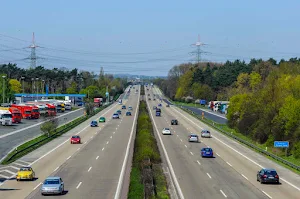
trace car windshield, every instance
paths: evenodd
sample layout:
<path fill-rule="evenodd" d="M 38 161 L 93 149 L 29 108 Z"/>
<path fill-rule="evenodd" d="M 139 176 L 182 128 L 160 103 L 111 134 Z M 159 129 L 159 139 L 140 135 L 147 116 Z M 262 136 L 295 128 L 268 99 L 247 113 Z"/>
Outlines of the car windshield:
<path fill-rule="evenodd" d="M 208 131 L 204 131 L 201 133 L 211 133 Z"/>
<path fill-rule="evenodd" d="M 191 137 L 199 137 L 196 135 L 191 135 Z"/>
<path fill-rule="evenodd" d="M 277 175 L 277 172 L 273 170 L 266 170 L 265 173 L 267 175 Z"/>
<path fill-rule="evenodd" d="M 169 128 L 165 128 L 165 130 L 169 130 Z"/>
<path fill-rule="evenodd" d="M 72 136 L 72 138 L 81 138 L 78 136 Z"/>
<path fill-rule="evenodd" d="M 2 118 L 12 118 L 12 114 L 4 114 L 3 113 Z"/>
<path fill-rule="evenodd" d="M 30 171 L 32 169 L 28 168 L 20 168 L 20 171 Z"/>
<path fill-rule="evenodd" d="M 33 112 L 39 112 L 39 110 L 37 109 L 33 109 Z"/>
<path fill-rule="evenodd" d="M 100 119 L 102 120 L 106 118 L 102 117 Z"/>
<path fill-rule="evenodd" d="M 31 111 L 25 111 L 25 114 L 31 114 Z"/>
<path fill-rule="evenodd" d="M 58 180 L 54 179 L 52 180 L 45 180 L 44 184 L 48 185 L 49 184 L 59 184 L 59 180 L 57 179 Z"/>
<path fill-rule="evenodd" d="M 204 147 L 203 151 L 209 152 L 213 150 L 210 148 L 205 148 Z"/>

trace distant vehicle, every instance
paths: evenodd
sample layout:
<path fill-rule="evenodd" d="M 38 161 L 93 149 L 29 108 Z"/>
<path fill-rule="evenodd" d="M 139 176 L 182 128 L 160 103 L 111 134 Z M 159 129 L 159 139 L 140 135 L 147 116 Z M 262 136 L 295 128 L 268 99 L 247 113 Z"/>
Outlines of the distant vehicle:
<path fill-rule="evenodd" d="M 202 130 L 201 133 L 201 137 L 208 138 L 212 137 L 211 136 L 210 131 L 206 130 Z"/>
<path fill-rule="evenodd" d="M 147 95 L 150 96 L 150 94 Z"/>
<path fill-rule="evenodd" d="M 75 135 L 71 137 L 70 142 L 72 144 L 80 144 L 81 142 L 81 137 L 79 135 Z"/>
<path fill-rule="evenodd" d="M 133 110 L 132 106 L 130 106 L 129 105 L 128 110 Z"/>
<path fill-rule="evenodd" d="M 22 117 L 21 113 L 19 109 L 15 107 L 0 107 L 0 110 L 9 111 L 12 115 L 12 123 L 20 123 L 22 118 Z"/>
<path fill-rule="evenodd" d="M 122 105 L 122 99 L 119 99 L 119 100 L 118 104 L 121 105 Z"/>
<path fill-rule="evenodd" d="M 7 125 L 11 126 L 12 124 L 12 117 L 13 117 L 11 113 L 12 112 L 10 112 L 7 110 L 0 110 L 0 121 L 3 126 Z"/>
<path fill-rule="evenodd" d="M 153 98 L 153 102 L 154 101 L 157 99 Z"/>
<path fill-rule="evenodd" d="M 170 107 L 169 103 L 168 105 L 167 103 L 166 107 Z"/>
<path fill-rule="evenodd" d="M 201 156 L 204 157 L 213 157 L 213 152 L 212 148 L 206 147 L 204 148 L 202 148 L 201 151 Z"/>
<path fill-rule="evenodd" d="M 189 137 L 188 141 L 191 142 L 199 142 L 199 140 L 198 135 L 194 134 L 191 134 Z"/>
<path fill-rule="evenodd" d="M 35 173 L 32 168 L 28 166 L 29 167 L 21 167 L 17 173 L 16 178 L 17 181 L 24 180 L 34 180 L 35 176 Z"/>
<path fill-rule="evenodd" d="M 114 113 L 112 117 L 114 119 L 119 119 L 119 114 L 118 113 Z"/>
<path fill-rule="evenodd" d="M 53 194 L 58 194 L 62 195 L 64 192 L 64 184 L 63 180 L 59 177 L 47 177 L 43 183 L 42 184 L 41 189 L 41 193 L 42 195 Z"/>
<path fill-rule="evenodd" d="M 121 111 L 121 110 L 117 110 L 117 112 L 120 116 L 122 112 Z"/>
<path fill-rule="evenodd" d="M 279 176 L 276 171 L 275 169 L 268 169 L 265 168 L 261 169 L 261 170 L 257 172 L 257 182 L 258 180 L 261 184 L 266 183 L 275 183 L 279 184 Z"/>
<path fill-rule="evenodd" d="M 98 122 L 94 120 L 93 122 L 92 120 L 90 126 L 93 127 L 97 127 L 98 126 Z"/>
<path fill-rule="evenodd" d="M 105 117 L 100 117 L 99 120 L 99 122 L 104 123 L 102 122 L 106 122 L 106 121 Z"/>
<path fill-rule="evenodd" d="M 79 102 L 78 101 L 77 106 L 83 106 L 83 102 Z"/>
<path fill-rule="evenodd" d="M 156 110 L 158 108 L 155 106 L 153 106 L 153 110 Z"/>
<path fill-rule="evenodd" d="M 156 116 L 161 116 L 161 112 L 156 112 Z"/>
<path fill-rule="evenodd" d="M 161 105 L 163 104 L 158 104 L 159 107 L 163 106 Z"/>
<path fill-rule="evenodd" d="M 126 106 L 124 105 L 123 104 L 122 109 L 126 109 Z"/>
<path fill-rule="evenodd" d="M 171 125 L 178 125 L 178 120 L 174 119 L 172 120 L 171 121 Z"/>
<path fill-rule="evenodd" d="M 151 98 L 148 98 L 148 100 L 151 100 Z"/>
<path fill-rule="evenodd" d="M 165 128 L 162 130 L 162 134 L 165 135 L 171 135 L 171 132 L 169 128 Z"/>
<path fill-rule="evenodd" d="M 160 108 L 156 108 L 156 112 L 161 112 L 161 109 Z"/>
<path fill-rule="evenodd" d="M 127 111 L 129 112 L 126 112 L 126 116 L 131 116 L 131 112 Z"/>

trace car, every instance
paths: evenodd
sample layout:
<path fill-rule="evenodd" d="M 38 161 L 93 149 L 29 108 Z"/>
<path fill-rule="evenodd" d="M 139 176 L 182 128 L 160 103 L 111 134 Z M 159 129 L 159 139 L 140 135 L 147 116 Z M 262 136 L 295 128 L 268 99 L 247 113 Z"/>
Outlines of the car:
<path fill-rule="evenodd" d="M 257 182 L 258 180 L 261 184 L 266 183 L 275 183 L 279 184 L 279 176 L 276 171 L 275 169 L 270 169 L 265 168 L 261 169 L 261 170 L 257 172 Z"/>
<path fill-rule="evenodd" d="M 167 103 L 166 107 L 170 107 L 169 103 L 168 105 Z"/>
<path fill-rule="evenodd" d="M 202 130 L 201 133 L 201 137 L 208 138 L 212 137 L 211 136 L 210 131 L 206 130 Z"/>
<path fill-rule="evenodd" d="M 153 97 L 153 101 L 156 101 L 155 97 L 154 99 Z"/>
<path fill-rule="evenodd" d="M 130 106 L 129 105 L 128 110 L 133 110 L 132 106 Z"/>
<path fill-rule="evenodd" d="M 112 119 L 119 119 L 119 114 L 118 113 L 114 113 L 112 117 Z"/>
<path fill-rule="evenodd" d="M 35 176 L 35 173 L 31 167 L 27 166 L 25 167 L 21 167 L 17 173 L 16 178 L 17 181 L 24 180 L 34 180 Z"/>
<path fill-rule="evenodd" d="M 126 109 L 126 106 L 124 105 L 123 104 L 122 109 Z"/>
<path fill-rule="evenodd" d="M 70 140 L 70 143 L 73 144 L 80 144 L 81 142 L 81 137 L 78 135 L 73 135 Z"/>
<path fill-rule="evenodd" d="M 100 117 L 99 120 L 99 122 L 104 123 L 102 122 L 106 122 L 106 118 L 104 117 Z"/>
<path fill-rule="evenodd" d="M 162 133 L 164 135 L 171 135 L 171 132 L 169 128 L 163 128 Z"/>
<path fill-rule="evenodd" d="M 174 119 L 172 120 L 171 121 L 171 125 L 178 125 L 178 120 Z"/>
<path fill-rule="evenodd" d="M 158 104 L 159 107 L 163 106 L 161 105 L 163 104 Z"/>
<path fill-rule="evenodd" d="M 93 122 L 92 120 L 90 126 L 93 127 L 97 127 L 98 126 L 98 122 L 94 120 Z"/>
<path fill-rule="evenodd" d="M 150 94 L 147 95 L 150 96 Z"/>
<path fill-rule="evenodd" d="M 117 110 L 116 114 L 117 112 L 120 116 L 121 113 L 121 110 Z"/>
<path fill-rule="evenodd" d="M 198 135 L 194 134 L 190 134 L 188 141 L 191 142 L 199 142 L 199 138 Z"/>
<path fill-rule="evenodd" d="M 127 113 L 126 111 L 126 116 L 131 116 L 131 112 L 129 110 Z"/>
<path fill-rule="evenodd" d="M 151 100 L 151 98 L 148 98 L 148 100 Z"/>
<path fill-rule="evenodd" d="M 201 156 L 204 157 L 213 157 L 213 149 L 208 147 L 204 147 L 206 148 L 202 148 L 201 151 Z"/>
<path fill-rule="evenodd" d="M 158 108 L 155 106 L 153 106 L 153 110 L 156 110 Z"/>
<path fill-rule="evenodd" d="M 43 195 L 58 194 L 62 195 L 64 192 L 64 184 L 63 180 L 59 177 L 47 177 L 43 183 L 42 182 L 41 190 L 41 194 Z"/>
<path fill-rule="evenodd" d="M 156 112 L 156 116 L 161 116 L 161 112 Z"/>

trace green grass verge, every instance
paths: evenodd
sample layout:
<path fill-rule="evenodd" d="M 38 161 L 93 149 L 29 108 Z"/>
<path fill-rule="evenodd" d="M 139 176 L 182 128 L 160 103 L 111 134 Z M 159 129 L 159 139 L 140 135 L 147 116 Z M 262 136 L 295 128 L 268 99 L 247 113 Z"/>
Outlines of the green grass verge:
<path fill-rule="evenodd" d="M 7 165 L 24 156 L 38 148 L 42 146 L 56 138 L 67 132 L 73 128 L 77 126 L 91 117 L 98 113 L 102 110 L 108 106 L 104 106 L 96 110 L 92 115 L 88 116 L 83 116 L 75 119 L 71 121 L 66 124 L 60 126 L 55 130 L 49 138 L 45 135 L 41 135 L 29 141 L 24 143 L 16 148 L 18 149 L 11 152 L 5 157 L 1 163 L 3 165 Z M 60 133 L 55 133 L 55 132 L 59 132 Z"/>
<path fill-rule="evenodd" d="M 205 108 L 205 105 L 203 105 L 192 103 L 188 103 L 173 101 L 171 101 L 173 104 L 182 106 L 186 106 L 200 108 Z"/>

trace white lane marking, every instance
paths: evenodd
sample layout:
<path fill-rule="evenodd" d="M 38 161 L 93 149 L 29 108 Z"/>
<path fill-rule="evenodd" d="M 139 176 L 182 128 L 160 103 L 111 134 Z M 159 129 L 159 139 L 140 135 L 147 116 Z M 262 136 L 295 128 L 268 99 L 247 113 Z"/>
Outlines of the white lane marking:
<path fill-rule="evenodd" d="M 265 195 L 271 199 L 272 199 L 272 197 L 266 193 L 266 192 L 262 190 L 262 191 Z"/>
<path fill-rule="evenodd" d="M 99 157 L 98 155 L 96 158 L 96 161 Z"/>
<path fill-rule="evenodd" d="M 104 148 L 104 146 L 102 149 L 103 152 Z"/>
<path fill-rule="evenodd" d="M 200 166 L 202 164 L 197 160 L 197 162 Z"/>
<path fill-rule="evenodd" d="M 11 164 L 15 164 L 20 166 L 23 167 L 28 166 L 23 164 L 22 164 L 14 162 Z"/>
<path fill-rule="evenodd" d="M 115 132 L 112 133 L 115 134 Z"/>
<path fill-rule="evenodd" d="M 79 188 L 82 183 L 83 182 L 79 182 L 79 183 L 76 188 L 77 190 Z"/>
<path fill-rule="evenodd" d="M 58 170 L 59 168 L 59 166 L 55 168 L 54 171 L 54 172 Z"/>
<path fill-rule="evenodd" d="M 97 134 L 99 132 L 97 131 L 94 133 Z"/>
<path fill-rule="evenodd" d="M 232 166 L 229 162 L 226 162 L 231 168 Z"/>
<path fill-rule="evenodd" d="M 112 139 L 112 136 L 110 136 L 110 139 Z"/>
<path fill-rule="evenodd" d="M 67 159 L 67 160 L 71 158 L 71 157 L 70 155 Z"/>
<path fill-rule="evenodd" d="M 93 137 L 94 136 L 91 136 L 91 140 Z"/>
<path fill-rule="evenodd" d="M 14 175 L 16 173 L 9 170 L 1 170 L 7 172 Z"/>
<path fill-rule="evenodd" d="M 26 164 L 30 164 L 31 163 L 23 160 L 16 160 L 18 161 Z"/>
<path fill-rule="evenodd" d="M 88 142 L 86 141 L 83 143 L 86 144 Z"/>
<path fill-rule="evenodd" d="M 222 157 L 217 153 L 215 154 L 220 157 Z"/>
<path fill-rule="evenodd" d="M 129 153 L 130 147 L 132 140 L 135 124 L 136 123 L 137 113 L 140 101 L 140 90 L 139 88 L 139 93 L 138 100 L 136 108 L 135 115 L 133 121 L 133 123 L 130 134 L 127 146 L 124 159 L 122 166 L 122 168 L 120 174 L 116 191 L 114 198 L 115 199 L 119 199 L 120 197 L 121 189 L 123 185 L 124 177 L 125 173 L 125 169 L 127 164 Z"/>
<path fill-rule="evenodd" d="M 227 197 L 227 196 L 221 189 L 220 191 L 223 195 L 226 199 Z"/>
<path fill-rule="evenodd" d="M 80 146 L 77 150 L 77 151 L 80 150 Z"/>
<path fill-rule="evenodd" d="M 92 168 L 91 166 L 88 170 L 88 173 Z"/>
<path fill-rule="evenodd" d="M 191 155 L 195 155 L 191 152 L 190 153 Z"/>
<path fill-rule="evenodd" d="M 182 142 L 183 142 L 181 138 L 180 140 Z"/>
<path fill-rule="evenodd" d="M 15 134 L 31 128 L 38 126 L 41 124 L 45 123 L 47 121 L 42 121 L 44 122 L 40 122 L 30 126 L 14 131 L 0 136 L 0 139 L 4 138 L 8 136 L 13 135 Z M 65 114 L 55 117 L 55 118 L 59 118 L 69 114 L 74 113 L 74 111 L 71 111 L 72 112 L 69 112 Z M 81 109 L 75 110 L 75 111 L 79 111 L 79 110 L 83 109 L 82 107 Z"/>
<path fill-rule="evenodd" d="M 247 181 L 248 179 L 245 175 L 241 174 Z"/>
<path fill-rule="evenodd" d="M 212 178 L 208 172 L 207 175 L 210 179 Z"/>
<path fill-rule="evenodd" d="M 149 111 L 157 134 L 161 144 L 162 148 L 164 152 L 165 157 L 170 169 L 172 177 L 175 183 L 176 188 L 180 198 L 183 199 L 184 199 L 184 196 L 179 184 L 178 180 L 175 174 L 174 170 L 167 153 L 166 149 L 164 145 L 160 134 L 156 124 L 153 116 L 152 111 Z M 147 105 L 149 110 L 150 110 L 150 107 L 148 102 Z M 117 199 L 116 197 L 115 199 Z"/>
<path fill-rule="evenodd" d="M 178 137 L 179 137 L 178 133 L 177 136 Z M 174 132 L 175 132 L 175 131 L 174 130 Z"/>
<path fill-rule="evenodd" d="M 108 144 L 110 142 L 108 141 L 105 143 Z"/>
<path fill-rule="evenodd" d="M 117 127 L 116 130 L 118 129 Z"/>
<path fill-rule="evenodd" d="M 8 179 L 11 177 L 7 176 L 6 176 L 2 174 L 0 174 L 1 177 Z M 16 174 L 12 175 L 15 176 L 15 175 Z"/>
<path fill-rule="evenodd" d="M 187 148 L 187 145 L 184 146 Z"/>
<path fill-rule="evenodd" d="M 227 144 L 222 141 L 214 136 L 214 140 L 215 139 L 226 146 L 240 155 L 254 164 L 261 168 L 266 168 L 264 167 L 250 158 L 243 154 Z M 191 122 L 192 123 L 199 128 L 203 130 L 204 129 L 191 120 L 177 110 L 176 109 L 176 108 L 171 109 L 174 110 L 180 114 L 185 118 Z M 300 188 L 291 183 L 283 178 L 281 178 L 281 180 L 293 187 L 299 191 L 300 191 Z"/>
<path fill-rule="evenodd" d="M 33 188 L 33 190 L 37 189 L 42 183 L 41 182 Z"/>

